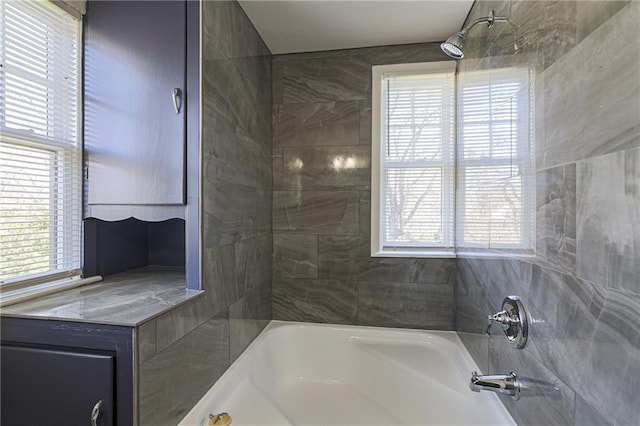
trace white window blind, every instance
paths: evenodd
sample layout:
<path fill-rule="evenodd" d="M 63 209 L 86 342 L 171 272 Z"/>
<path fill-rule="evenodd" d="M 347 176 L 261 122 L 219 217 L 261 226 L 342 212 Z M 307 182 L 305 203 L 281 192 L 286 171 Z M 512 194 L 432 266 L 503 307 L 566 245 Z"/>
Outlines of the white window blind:
<path fill-rule="evenodd" d="M 523 250 L 532 249 L 535 221 L 533 216 L 535 191 L 535 182 L 533 172 L 531 96 L 532 86 L 528 69 L 509 68 L 464 73 L 458 80 L 458 206 L 457 247 Z"/>
<path fill-rule="evenodd" d="M 1 1 L 0 6 L 1 20 L 0 63 L 0 283 L 35 282 L 79 274 L 81 255 L 81 149 L 79 138 L 80 130 L 80 21 L 47 1 Z"/>
<path fill-rule="evenodd" d="M 454 77 L 455 65 L 450 62 L 439 63 L 407 64 L 374 67 L 374 105 L 373 126 L 372 251 L 373 255 L 414 254 L 452 254 L 454 249 L 455 177 L 455 129 L 454 112 L 455 98 Z"/>

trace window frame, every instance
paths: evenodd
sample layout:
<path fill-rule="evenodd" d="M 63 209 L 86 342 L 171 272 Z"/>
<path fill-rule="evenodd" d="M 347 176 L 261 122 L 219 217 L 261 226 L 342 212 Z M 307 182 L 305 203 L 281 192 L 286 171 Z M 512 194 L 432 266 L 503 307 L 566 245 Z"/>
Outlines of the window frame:
<path fill-rule="evenodd" d="M 455 177 L 455 167 L 456 151 L 455 134 L 456 130 L 455 119 L 456 110 L 455 79 L 456 61 L 439 61 L 437 62 L 428 62 L 382 65 L 372 66 L 372 135 L 371 198 L 371 257 L 398 257 L 451 258 L 455 257 Z M 445 247 L 441 245 L 419 244 L 414 247 L 405 246 L 397 247 L 383 246 L 383 232 L 381 190 L 383 186 L 383 180 L 382 149 L 385 145 L 383 139 L 384 135 L 382 114 L 383 110 L 383 84 L 385 75 L 399 75 L 441 74 L 450 72 L 454 91 L 451 108 L 453 124 L 452 154 L 453 166 L 449 183 L 451 187 L 448 192 L 445 188 L 444 192 L 453 194 L 451 200 L 445 200 L 445 204 L 449 203 L 452 221 L 451 229 L 443 231 L 450 234 L 451 247 Z M 444 160 L 440 163 L 444 166 Z"/>
<path fill-rule="evenodd" d="M 76 84 L 72 93 L 72 101 L 75 105 L 76 122 L 71 129 L 76 144 L 69 144 L 22 130 L 14 130 L 9 127 L 4 127 L 4 117 L 0 123 L 0 133 L 4 142 L 9 146 L 29 148 L 52 152 L 55 164 L 61 161 L 70 161 L 72 185 L 61 197 L 56 189 L 61 184 L 53 179 L 50 184 L 50 212 L 49 233 L 52 237 L 49 242 L 50 258 L 50 265 L 60 261 L 62 250 L 69 250 L 77 252 L 77 263 L 66 267 L 41 272 L 29 273 L 6 277 L 0 281 L 0 306 L 16 303 L 27 298 L 33 293 L 51 293 L 53 287 L 64 289 L 86 283 L 87 279 L 81 279 L 81 269 L 83 253 L 82 206 L 83 184 L 82 174 L 83 142 L 82 137 L 83 115 L 82 101 L 83 73 L 83 25 L 81 15 L 75 15 L 57 4 L 46 0 L 40 0 L 41 5 L 50 9 L 52 14 L 67 15 L 62 19 L 71 19 L 75 28 L 73 35 L 76 53 L 70 62 L 76 69 Z M 65 233 L 78 231 L 70 237 L 57 237 L 54 227 L 58 227 L 61 220 L 65 221 L 63 228 Z M 6 50 L 4 37 L 0 42 L 3 63 Z M 51 117 L 53 104 L 47 102 L 47 117 Z M 60 47 L 56 47 L 55 55 L 69 52 L 60 52 Z M 60 208 L 64 209 L 63 213 L 55 214 Z M 53 165 L 50 174 L 58 166 Z M 79 222 L 74 224 L 76 217 Z"/>

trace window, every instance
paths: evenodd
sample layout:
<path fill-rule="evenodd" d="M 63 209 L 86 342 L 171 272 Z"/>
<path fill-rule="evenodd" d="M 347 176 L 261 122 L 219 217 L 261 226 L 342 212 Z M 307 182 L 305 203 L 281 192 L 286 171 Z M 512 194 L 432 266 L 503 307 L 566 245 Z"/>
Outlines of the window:
<path fill-rule="evenodd" d="M 454 82 L 455 62 L 445 62 L 373 66 L 373 110 L 380 113 L 373 113 L 372 186 L 372 256 L 450 256 L 454 255 L 455 171 L 455 89 Z"/>
<path fill-rule="evenodd" d="M 458 81 L 458 190 L 457 247 L 468 249 L 488 249 L 524 253 L 533 249 L 535 188 L 531 131 L 531 108 L 530 104 L 532 85 L 529 70 L 525 68 L 505 68 L 486 71 L 472 71 L 464 73 Z"/>
<path fill-rule="evenodd" d="M 390 65 L 373 67 L 372 229 L 371 256 L 426 257 L 455 257 L 456 251 L 495 250 L 526 254 L 533 250 L 535 181 L 533 162 L 531 113 L 532 85 L 529 69 L 512 68 L 465 72 L 455 85 L 455 63 L 450 62 Z"/>
<path fill-rule="evenodd" d="M 2 1 L 0 5 L 2 35 L 0 43 L 0 285 L 6 290 L 79 275 L 81 256 L 81 191 L 80 96 L 80 46 L 81 22 L 50 2 L 40 1 Z"/>

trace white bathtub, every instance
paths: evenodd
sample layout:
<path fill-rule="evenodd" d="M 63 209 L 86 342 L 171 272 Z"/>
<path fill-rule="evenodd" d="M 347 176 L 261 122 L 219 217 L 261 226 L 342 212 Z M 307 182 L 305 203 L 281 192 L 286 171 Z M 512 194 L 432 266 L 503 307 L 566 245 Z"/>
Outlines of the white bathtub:
<path fill-rule="evenodd" d="M 496 395 L 486 392 L 480 393 L 471 392 L 468 385 L 471 372 L 478 369 L 455 332 L 404 330 L 368 327 L 327 325 L 272 321 L 250 346 L 186 416 L 179 425 L 207 425 L 209 413 L 228 412 L 233 419 L 232 426 L 247 425 L 515 425 Z"/>

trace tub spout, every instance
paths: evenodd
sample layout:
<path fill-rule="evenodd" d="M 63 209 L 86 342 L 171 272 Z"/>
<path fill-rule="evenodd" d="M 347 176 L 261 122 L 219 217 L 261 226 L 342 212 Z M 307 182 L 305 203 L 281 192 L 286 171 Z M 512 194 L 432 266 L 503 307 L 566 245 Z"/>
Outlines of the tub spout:
<path fill-rule="evenodd" d="M 520 396 L 520 384 L 515 373 L 512 372 L 507 375 L 478 375 L 478 373 L 474 371 L 471 378 L 470 385 L 470 389 L 475 392 L 479 392 L 482 390 L 488 390 L 494 392 L 511 396 L 513 399 L 518 400 Z"/>

